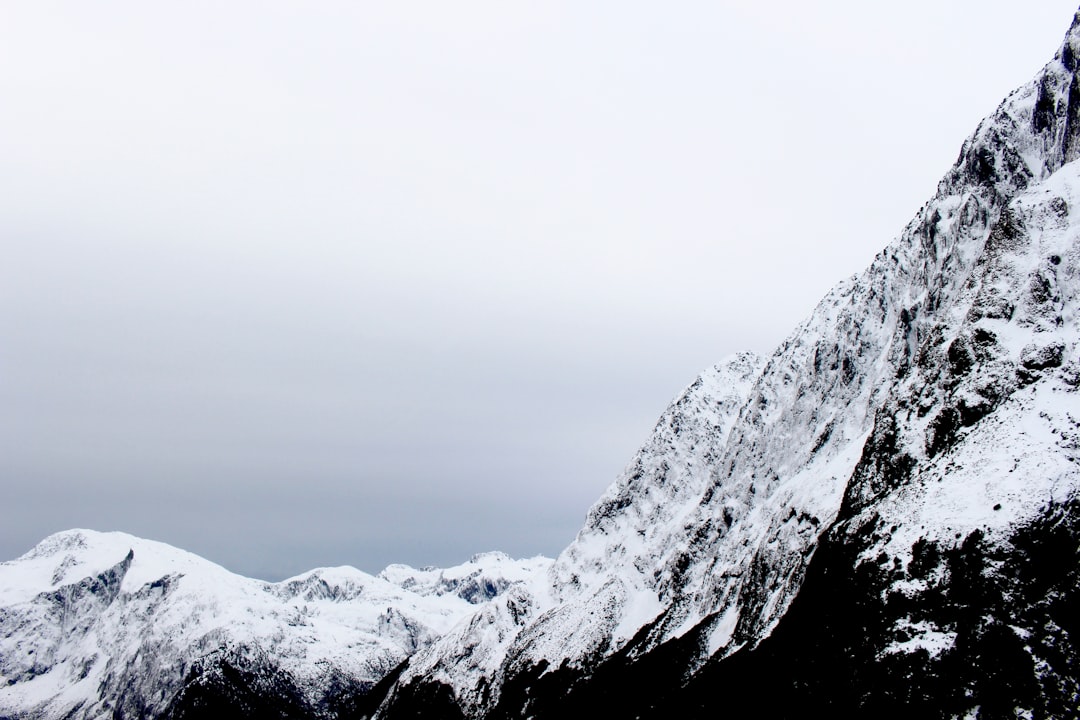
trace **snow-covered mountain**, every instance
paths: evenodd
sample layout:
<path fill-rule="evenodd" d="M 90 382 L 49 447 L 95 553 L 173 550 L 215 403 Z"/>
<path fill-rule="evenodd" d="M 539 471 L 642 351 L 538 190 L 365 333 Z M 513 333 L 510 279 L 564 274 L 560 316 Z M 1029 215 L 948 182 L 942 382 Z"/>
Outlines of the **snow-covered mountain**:
<path fill-rule="evenodd" d="M 492 701 L 492 688 L 497 688 L 512 652 L 517 663 L 526 652 L 530 659 L 575 662 L 625 641 L 662 611 L 661 600 L 642 577 L 658 566 L 672 547 L 672 536 L 687 532 L 688 514 L 700 500 L 749 388 L 760 372 L 762 360 L 749 352 L 727 359 L 700 375 L 664 412 L 651 435 L 621 475 L 589 512 L 586 526 L 547 574 L 538 574 L 490 604 L 411 661 L 401 679 L 401 684 L 440 682 L 454 689 L 455 698 L 471 713 L 481 713 Z"/>
<path fill-rule="evenodd" d="M 167 545 L 122 534 L 75 530 L 50 536 L 20 559 L 0 564 L 0 717 L 85 718 L 108 717 L 176 717 L 198 715 L 198 707 L 223 702 L 268 708 L 289 708 L 289 714 L 338 716 L 416 650 L 429 644 L 484 602 L 550 564 L 544 557 L 517 562 L 502 554 L 480 555 L 463 565 L 443 570 L 391 566 L 377 578 L 350 567 L 323 568 L 274 584 L 237 576 L 210 562 Z"/>
<path fill-rule="evenodd" d="M 378 577 L 412 593 L 423 596 L 441 596 L 450 594 L 463 599 L 475 605 L 484 603 L 501 594 L 511 586 L 529 581 L 534 575 L 547 569 L 551 563 L 550 559 L 542 557 L 523 560 L 514 559 L 502 552 L 479 553 L 462 565 L 446 568 L 427 567 L 420 569 L 401 564 L 392 564 L 379 573 Z"/>
<path fill-rule="evenodd" d="M 604 717 L 793 717 L 1076 718 L 1080 709 L 1080 162 L 1080 14 L 1051 62 L 979 125 L 928 203 L 866 271 L 839 284 L 769 358 L 735 355 L 702 374 L 671 405 L 625 471 L 589 511 L 584 528 L 556 560 L 517 561 L 492 553 L 446 571 L 392 566 L 375 578 L 351 569 L 320 570 L 275 585 L 236 577 L 191 555 L 132 537 L 75 531 L 53 537 L 19 560 L 0 565 L 0 715 L 18 717 L 191 717 L 224 712 L 239 717 L 519 718 Z"/>
<path fill-rule="evenodd" d="M 455 630 L 414 657 L 379 712 L 382 718 L 405 717 L 419 711 L 480 717 L 559 717 L 595 704 L 611 717 L 722 708 L 733 703 L 699 678 L 737 684 L 752 665 L 784 687 L 819 681 L 802 668 L 784 670 L 776 657 L 801 657 L 791 646 L 764 665 L 765 650 L 796 596 L 826 593 L 819 578 L 807 590 L 803 580 L 829 570 L 837 587 L 861 578 L 832 637 L 863 638 L 843 650 L 864 660 L 849 689 L 773 695 L 775 713 L 794 712 L 802 702 L 833 708 L 841 695 L 854 715 L 888 716 L 890 691 L 904 684 L 908 704 L 945 696 L 949 681 L 944 667 L 981 667 L 985 675 L 953 687 L 949 716 L 985 716 L 987 704 L 978 694 L 996 692 L 1009 715 L 1062 717 L 1053 708 L 1076 707 L 1078 649 L 1071 637 L 1077 605 L 1077 425 L 1080 421 L 1077 295 L 1080 290 L 1080 170 L 1074 160 L 1080 153 L 1080 15 L 1054 58 L 1031 82 L 1011 94 L 968 140 L 934 196 L 866 271 L 838 285 L 762 366 L 745 358 L 719 412 L 680 415 L 678 402 L 626 473 L 592 509 L 578 537 L 528 590 L 528 613 L 501 611 L 499 602 L 483 609 L 491 625 L 481 637 Z M 1062 535 L 1052 571 L 1037 580 L 1056 592 L 1023 623 L 1016 617 L 1026 578 L 1018 539 L 1049 523 Z M 993 585 L 976 620 L 950 604 L 949 587 Z M 994 662 L 1022 671 L 1022 678 L 995 684 Z M 879 624 L 856 633 L 843 624 L 869 615 Z M 779 638 L 807 633 L 792 619 Z M 999 645 L 979 644 L 988 631 Z M 694 388 L 679 402 L 694 405 Z"/>

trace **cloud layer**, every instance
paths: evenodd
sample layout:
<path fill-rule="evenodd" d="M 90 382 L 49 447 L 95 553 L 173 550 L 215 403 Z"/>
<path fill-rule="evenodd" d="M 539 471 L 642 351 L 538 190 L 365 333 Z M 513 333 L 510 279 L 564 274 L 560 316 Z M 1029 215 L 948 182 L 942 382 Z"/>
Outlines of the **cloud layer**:
<path fill-rule="evenodd" d="M 740 348 L 769 352 L 834 282 L 864 266 L 922 204 L 978 119 L 1050 57 L 1076 8 L 1063 1 L 1021 10 L 1006 2 L 910 3 L 884 12 L 859 3 L 775 3 L 751 11 L 704 3 L 466 3 L 192 3 L 166 8 L 137 2 L 8 4 L 0 12 L 0 239 L 0 557 L 15 557 L 50 532 L 74 526 L 124 530 L 188 548 L 243 573 L 274 579 L 318 565 L 351 564 L 374 572 L 390 561 L 442 565 L 494 547 L 519 555 L 559 552 L 673 395 L 701 369 Z"/>

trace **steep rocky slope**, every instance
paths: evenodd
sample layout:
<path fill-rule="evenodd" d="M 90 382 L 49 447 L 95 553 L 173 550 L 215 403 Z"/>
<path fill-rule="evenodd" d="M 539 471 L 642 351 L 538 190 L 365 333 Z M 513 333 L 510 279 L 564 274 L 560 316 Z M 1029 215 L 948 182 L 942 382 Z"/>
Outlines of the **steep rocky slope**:
<path fill-rule="evenodd" d="M 1009 227 L 1008 243 L 994 230 L 959 296 L 891 383 L 833 522 L 819 540 L 794 599 L 768 635 L 726 653 L 713 640 L 726 611 L 722 608 L 681 635 L 655 640 L 663 631 L 663 616 L 645 626 L 628 645 L 587 665 L 538 664 L 507 677 L 497 702 L 486 710 L 487 717 L 516 717 L 523 707 L 535 718 L 596 715 L 618 718 L 714 717 L 723 711 L 737 717 L 795 718 L 809 714 L 859 718 L 1074 718 L 1080 716 L 1080 473 L 1080 434 L 1080 330 L 1078 326 L 1080 254 L 1080 166 L 1072 162 L 1010 203 L 994 228 Z M 410 714 L 416 707 L 397 700 L 383 715 Z M 1011 307 L 1004 317 L 985 314 L 992 287 L 995 307 Z M 445 703 L 436 714 L 457 713 Z"/>
<path fill-rule="evenodd" d="M 627 561 L 646 569 L 665 553 L 670 534 L 683 527 L 686 514 L 702 493 L 749 387 L 760 371 L 761 359 L 746 352 L 726 360 L 703 373 L 664 411 L 652 434 L 621 475 L 590 512 L 587 525 L 559 561 L 563 569 L 533 576 L 442 637 L 433 647 L 415 657 L 402 676 L 402 685 L 436 683 L 455 689 L 455 698 L 471 712 L 479 712 L 493 700 L 491 692 L 500 682 L 510 653 L 520 653 L 524 636 L 543 646 L 555 657 L 575 659 L 596 651 L 596 645 L 625 642 L 646 622 L 662 611 L 658 600 L 636 576 L 616 571 Z M 568 564 L 567 555 L 580 554 L 589 574 L 567 583 L 557 578 Z"/>
<path fill-rule="evenodd" d="M 655 477 L 630 492 L 632 470 L 595 505 L 576 541 L 556 560 L 523 622 L 511 613 L 500 615 L 503 630 L 469 646 L 467 655 L 489 657 L 482 673 L 462 665 L 464 646 L 454 647 L 451 634 L 414 658 L 380 712 L 384 719 L 434 713 L 475 717 L 554 716 L 596 705 L 614 717 L 650 706 L 710 709 L 699 678 L 742 677 L 730 669 L 754 665 L 761 673 L 773 673 L 761 650 L 798 593 L 829 593 L 819 577 L 809 589 L 799 590 L 824 540 L 828 549 L 816 565 L 838 585 L 857 583 L 851 599 L 879 623 L 866 644 L 842 648 L 878 670 L 859 673 L 877 680 L 946 662 L 988 669 L 980 688 L 992 685 L 995 646 L 971 645 L 970 628 L 961 627 L 963 587 L 993 585 L 982 599 L 985 624 L 1022 647 L 1027 690 L 1004 702 L 1037 715 L 1075 700 L 1076 652 L 1062 608 L 1075 609 L 1075 543 L 1059 559 L 1059 574 L 1030 581 L 1065 593 L 1053 608 L 1031 609 L 1028 623 L 1010 623 L 1008 600 L 1027 595 L 1028 579 L 1019 571 L 1042 525 L 1075 539 L 1077 338 L 1078 236 L 1076 156 L 1080 153 L 1080 25 L 1074 23 L 1057 55 L 1034 80 L 1010 95 L 977 129 L 931 200 L 865 272 L 838 285 L 765 364 L 734 411 L 729 431 L 703 450 L 687 484 L 673 490 Z M 866 682 L 847 711 L 869 712 L 889 705 Z M 961 684 L 948 689 L 969 699 L 950 703 L 962 715 L 982 707 L 978 691 Z M 824 690 L 799 696 L 799 702 L 839 703 Z M 837 637 L 859 637 L 849 628 L 833 627 Z M 792 619 L 784 637 L 805 631 Z M 777 684 L 796 682 L 777 667 Z M 663 522 L 655 522 L 654 506 L 663 506 Z"/>

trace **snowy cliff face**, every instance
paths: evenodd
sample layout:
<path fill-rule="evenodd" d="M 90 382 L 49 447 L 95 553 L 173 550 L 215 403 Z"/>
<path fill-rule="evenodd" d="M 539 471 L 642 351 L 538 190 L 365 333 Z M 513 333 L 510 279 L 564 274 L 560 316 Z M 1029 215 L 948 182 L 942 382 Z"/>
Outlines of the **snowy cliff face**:
<path fill-rule="evenodd" d="M 622 563 L 647 570 L 664 554 L 671 532 L 680 532 L 689 508 L 699 499 L 749 387 L 760 371 L 761 359 L 746 352 L 726 360 L 701 374 L 664 412 L 651 435 L 622 474 L 590 511 L 585 527 L 548 573 L 537 573 L 445 635 L 431 647 L 413 658 L 401 679 L 403 684 L 432 681 L 453 687 L 460 703 L 476 714 L 495 699 L 509 653 L 521 654 L 525 637 L 544 644 L 555 658 L 577 658 L 595 651 L 596 643 L 625 642 L 642 624 L 661 612 L 660 604 L 639 578 L 608 572 Z M 604 603 L 604 613 L 595 613 L 596 604 Z"/>
<path fill-rule="evenodd" d="M 203 559 L 162 544 L 122 534 L 75 530 L 51 536 L 18 560 L 0 564 L 0 717 L 150 717 L 191 715 L 211 701 L 210 694 L 241 690 L 266 698 L 267 707 L 286 705 L 299 714 L 334 714 L 355 696 L 360 696 L 416 650 L 431 643 L 472 610 L 485 593 L 493 595 L 550 564 L 550 560 L 514 561 L 505 556 L 479 557 L 465 565 L 443 571 L 463 588 L 469 579 L 481 578 L 483 590 L 417 593 L 394 581 L 345 567 L 318 569 L 279 583 L 267 583 L 237 576 Z"/>
<path fill-rule="evenodd" d="M 900 700 L 916 707 L 935 707 L 959 716 L 1076 717 L 1080 695 L 1080 432 L 1080 163 L 1070 162 L 1014 198 L 998 217 L 951 311 L 939 316 L 879 410 L 874 432 L 846 492 L 841 522 L 829 533 L 833 554 L 846 553 L 847 574 L 861 578 L 863 594 L 886 599 L 881 610 L 864 624 L 861 653 L 879 658 L 879 670 L 909 678 Z M 951 678 L 970 692 L 949 698 L 940 687 Z"/>
<path fill-rule="evenodd" d="M 1010 95 L 967 141 L 933 198 L 866 271 L 838 285 L 762 367 L 749 358 L 728 379 L 723 413 L 679 418 L 677 402 L 630 468 L 590 511 L 585 529 L 558 559 L 545 580 L 529 588 L 530 610 L 523 618 L 489 607 L 486 635 L 448 635 L 412 660 L 380 713 L 390 719 L 447 699 L 470 716 L 511 716 L 525 706 L 535 717 L 556 716 L 599 694 L 620 672 L 624 684 L 637 666 L 658 670 L 655 658 L 677 659 L 679 687 L 695 672 L 716 675 L 715 667 L 744 667 L 790 607 L 826 534 L 832 549 L 819 563 L 846 577 L 868 560 L 885 563 L 879 597 L 906 598 L 913 606 L 940 601 L 950 566 L 924 558 L 932 546 L 939 560 L 977 530 L 980 552 L 1008 557 L 1019 531 L 1075 506 L 1078 358 L 1075 296 L 1079 286 L 1076 158 L 1080 155 L 1080 19 L 1055 57 L 1034 80 Z M 954 621 L 933 622 L 925 610 L 900 613 L 877 635 L 879 657 L 954 657 L 961 632 Z M 1035 674 L 1053 675 L 1049 656 L 1034 660 Z M 1062 631 L 1043 644 L 1064 643 Z"/>
<path fill-rule="evenodd" d="M 550 672 L 545 692 L 534 698 L 534 717 L 554 717 L 567 708 L 604 708 L 607 717 L 698 717 L 721 708 L 735 717 L 793 717 L 815 714 L 855 718 L 1077 718 L 1080 709 L 1080 311 L 1080 163 L 1070 163 L 1020 193 L 1000 212 L 963 284 L 893 377 L 847 488 L 836 521 L 821 538 L 795 598 L 772 631 L 758 643 L 700 661 L 713 631 L 710 619 L 648 653 L 625 652 L 604 663 L 596 674 Z M 763 677 L 769 678 L 770 693 L 744 693 Z M 616 685 L 646 690 L 615 693 Z M 513 701 L 520 705 L 529 694 L 517 692 Z M 509 716 L 509 702 L 493 715 Z"/>

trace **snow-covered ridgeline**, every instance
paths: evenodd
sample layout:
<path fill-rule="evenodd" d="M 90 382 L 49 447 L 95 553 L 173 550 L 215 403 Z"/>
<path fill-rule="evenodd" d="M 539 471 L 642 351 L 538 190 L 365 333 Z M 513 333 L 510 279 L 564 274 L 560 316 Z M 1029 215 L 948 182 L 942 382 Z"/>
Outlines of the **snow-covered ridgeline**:
<path fill-rule="evenodd" d="M 393 582 L 411 570 L 403 565 L 390 568 L 379 578 L 349 567 L 317 569 L 275 584 L 237 576 L 210 562 L 167 545 L 122 534 L 75 530 L 52 535 L 20 559 L 0 564 L 0 717 L 80 717 L 160 715 L 170 704 L 196 664 L 219 653 L 231 653 L 251 663 L 271 663 L 274 671 L 284 673 L 311 708 L 325 705 L 328 693 L 345 684 L 350 691 L 360 692 L 383 677 L 417 649 L 426 646 L 475 609 L 481 598 L 470 581 L 490 592 L 501 591 L 551 563 L 541 558 L 519 562 L 502 555 L 480 556 L 463 565 L 441 571 L 456 583 L 416 592 Z M 433 579 L 440 571 L 431 569 L 416 573 Z"/>
<path fill-rule="evenodd" d="M 942 323 L 971 312 L 970 283 L 984 268 L 988 240 L 1001 225 L 1003 209 L 1023 190 L 1046 191 L 1040 185 L 1080 153 L 1080 83 L 1076 76 L 1080 30 L 1075 22 L 1058 54 L 1031 82 L 1012 93 L 964 144 L 959 159 L 939 185 L 936 195 L 864 272 L 838 285 L 761 368 L 749 361 L 744 385 L 732 381 L 730 420 L 720 424 L 700 413 L 688 423 L 694 442 L 665 446 L 663 421 L 629 469 L 591 510 L 585 527 L 552 567 L 546 587 L 532 586 L 524 614 L 486 607 L 485 634 L 449 635 L 413 659 L 400 684 L 436 681 L 450 685 L 459 703 L 475 715 L 497 700 L 500 682 L 535 666 L 589 666 L 624 646 L 637 631 L 648 626 L 648 636 L 633 647 L 637 654 L 705 622 L 710 626 L 700 657 L 722 656 L 765 637 L 789 605 L 822 532 L 836 519 L 853 473 L 864 457 L 864 446 L 876 427 L 876 444 L 887 436 L 880 412 L 904 381 L 923 348 L 942 346 Z M 643 459 L 664 471 L 638 474 L 634 466 Z M 992 277 L 983 294 L 994 299 Z M 922 448 L 912 457 L 926 459 Z"/>
<path fill-rule="evenodd" d="M 477 709 L 494 701 L 509 651 L 521 645 L 520 631 L 544 632 L 543 641 L 574 658 L 590 651 L 595 642 L 614 633 L 624 640 L 658 612 L 654 595 L 614 577 L 603 591 L 627 602 L 627 609 L 638 611 L 636 616 L 589 613 L 588 603 L 567 601 L 570 583 L 580 587 L 602 575 L 604 558 L 617 558 L 614 567 L 630 558 L 643 565 L 659 551 L 654 535 L 683 522 L 682 517 L 700 496 L 736 414 L 761 365 L 761 359 L 747 352 L 724 360 L 703 373 L 676 398 L 660 418 L 651 435 L 620 476 L 590 511 L 588 524 L 551 573 L 538 573 L 487 605 L 465 623 L 460 624 L 430 647 L 412 658 L 401 682 L 406 683 L 420 679 L 448 684 L 458 691 L 460 701 Z M 583 553 L 579 563 L 588 568 L 575 579 L 563 580 L 557 576 L 567 568 L 567 553 Z M 595 628 L 596 623 L 623 622 L 622 635 L 615 627 Z M 553 618 L 534 625 L 535 620 L 550 610 Z"/>
<path fill-rule="evenodd" d="M 687 574 L 700 580 L 676 598 L 657 639 L 673 636 L 687 623 L 720 612 L 710 649 L 725 653 L 766 635 L 792 598 L 821 531 L 836 517 L 848 480 L 863 454 L 863 445 L 895 383 L 915 361 L 920 347 L 941 345 L 935 331 L 946 318 L 968 315 L 970 301 L 965 288 L 981 271 L 987 240 L 1007 203 L 1020 192 L 1043 181 L 1077 155 L 1080 103 L 1075 72 L 1080 28 L 1075 22 L 1057 55 L 1031 82 L 1009 95 L 964 144 L 959 159 L 939 185 L 936 195 L 865 271 L 835 288 L 769 361 L 729 437 L 725 461 L 715 478 L 715 485 L 696 512 L 697 524 L 711 530 L 692 552 Z M 679 555 L 664 569 L 674 576 L 683 558 Z M 729 529 L 721 520 L 726 512 L 739 519 Z"/>
<path fill-rule="evenodd" d="M 731 643 L 753 642 L 762 636 L 783 610 L 798 582 L 804 557 L 837 513 L 845 486 L 862 453 L 862 446 L 892 385 L 944 317 L 967 313 L 964 290 L 984 253 L 984 245 L 1005 204 L 1019 192 L 1046 179 L 1080 150 L 1075 69 L 1080 32 L 1075 24 L 1054 60 L 1032 81 L 1010 95 L 964 144 L 962 154 L 929 203 L 865 272 L 837 286 L 769 360 L 740 412 L 711 485 L 685 527 L 671 528 L 665 545 L 671 549 L 662 566 L 656 587 L 661 603 L 670 606 L 659 640 L 712 613 L 731 609 L 740 615 Z M 573 546 L 555 563 L 558 569 L 574 551 Z M 756 599 L 762 585 L 770 590 L 763 602 Z M 691 528 L 698 535 L 690 544 L 683 540 Z"/>
<path fill-rule="evenodd" d="M 475 555 L 468 562 L 449 568 L 426 567 L 419 569 L 401 564 L 392 564 L 379 573 L 378 577 L 412 593 L 423 596 L 437 596 L 453 594 L 473 604 L 480 604 L 492 599 L 513 585 L 531 580 L 533 576 L 544 573 L 552 563 L 551 559 L 540 556 L 528 559 L 514 559 L 502 552 L 488 552 Z"/>
<path fill-rule="evenodd" d="M 932 329 L 936 341 L 924 344 L 909 371 L 895 383 L 868 448 L 888 443 L 890 461 L 867 464 L 854 478 L 845 501 L 851 517 L 841 530 L 853 536 L 869 527 L 883 528 L 861 546 L 863 561 L 883 557 L 907 567 L 918 544 L 948 547 L 962 538 L 977 537 L 986 547 L 1007 546 L 1015 532 L 1056 507 L 1063 507 L 1080 496 L 1080 163 L 1071 162 L 1018 196 L 1009 205 L 993 231 L 952 312 L 942 314 Z M 948 646 L 949 632 L 927 621 L 911 631 L 911 639 L 883 650 L 907 654 L 922 648 L 935 655 Z M 897 579 L 889 589 L 915 599 L 928 590 L 929 582 Z"/>

